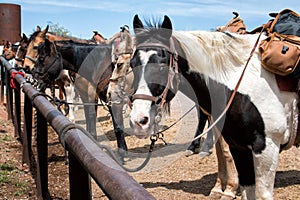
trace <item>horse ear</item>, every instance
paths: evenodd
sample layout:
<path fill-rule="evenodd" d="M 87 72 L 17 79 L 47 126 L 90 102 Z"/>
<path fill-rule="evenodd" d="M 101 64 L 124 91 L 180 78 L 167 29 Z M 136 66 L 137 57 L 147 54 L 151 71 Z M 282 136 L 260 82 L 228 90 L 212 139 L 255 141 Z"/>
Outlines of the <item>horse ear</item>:
<path fill-rule="evenodd" d="M 42 33 L 42 37 L 46 37 L 46 33 L 48 32 L 49 26 L 48 24 L 47 27 L 40 33 Z"/>
<path fill-rule="evenodd" d="M 141 20 L 139 18 L 137 14 L 134 16 L 133 25 L 133 26 L 135 34 L 136 34 L 142 29 L 144 29 L 144 27 Z"/>
<path fill-rule="evenodd" d="M 165 38 L 170 38 L 172 34 L 172 23 L 169 17 L 165 15 L 164 18 L 163 22 L 161 26 L 162 29 L 163 27 L 163 31 L 162 35 L 163 34 Z"/>
<path fill-rule="evenodd" d="M 5 47 L 8 48 L 10 48 L 11 44 L 9 41 L 6 41 Z"/>
<path fill-rule="evenodd" d="M 28 39 L 26 35 L 26 34 L 23 33 L 22 38 L 22 40 L 27 41 Z"/>
<path fill-rule="evenodd" d="M 39 26 L 36 27 L 36 32 L 40 32 L 41 31 L 41 27 Z"/>

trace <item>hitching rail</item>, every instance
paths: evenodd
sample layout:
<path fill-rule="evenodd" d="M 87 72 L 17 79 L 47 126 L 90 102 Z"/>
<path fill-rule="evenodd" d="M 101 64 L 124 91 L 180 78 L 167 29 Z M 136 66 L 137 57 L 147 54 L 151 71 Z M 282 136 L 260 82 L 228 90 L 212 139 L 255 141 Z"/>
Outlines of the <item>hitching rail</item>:
<path fill-rule="evenodd" d="M 47 127 L 47 122 L 51 125 L 58 135 L 60 141 L 69 152 L 69 172 L 70 194 L 70 199 L 74 200 L 92 199 L 90 177 L 92 177 L 109 199 L 126 199 L 130 200 L 139 199 L 154 199 L 154 197 L 150 194 L 126 172 L 113 160 L 105 153 L 86 135 L 57 110 L 44 96 L 40 95 L 30 83 L 27 83 L 21 74 L 15 74 L 14 78 L 16 83 L 17 88 L 15 89 L 8 87 L 11 80 L 11 75 L 17 71 L 1 56 L 1 72 L 5 69 L 5 84 L 3 78 L 3 73 L 1 73 L 1 86 L 6 85 L 6 99 L 8 114 L 8 118 L 12 119 L 15 129 L 15 136 L 19 136 L 22 142 L 23 150 L 23 157 L 22 162 L 28 164 L 36 182 L 37 188 L 37 197 L 40 199 L 50 199 L 50 195 L 48 189 L 48 169 L 47 156 L 48 152 Z M 35 107 L 37 111 L 37 158 L 33 155 L 31 146 L 32 140 L 32 107 Z M 24 121 L 23 132 L 21 128 L 21 117 L 20 90 L 24 91 L 24 110 L 23 108 Z M 3 89 L 1 89 L 1 100 L 3 103 Z"/>

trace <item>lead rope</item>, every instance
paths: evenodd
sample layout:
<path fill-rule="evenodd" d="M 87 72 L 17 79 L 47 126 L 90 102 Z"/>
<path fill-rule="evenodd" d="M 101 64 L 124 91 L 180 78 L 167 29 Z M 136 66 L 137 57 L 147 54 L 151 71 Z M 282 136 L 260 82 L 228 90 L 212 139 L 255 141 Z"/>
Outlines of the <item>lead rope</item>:
<path fill-rule="evenodd" d="M 213 122 L 204 132 L 193 139 L 192 142 L 200 138 L 214 128 L 214 127 L 221 119 L 226 113 L 228 110 L 233 101 L 234 98 L 240 85 L 246 70 L 249 63 L 251 59 L 258 44 L 260 38 L 262 34 L 265 29 L 264 26 L 263 27 L 252 49 L 249 57 L 248 58 L 244 68 L 241 75 L 229 100 L 224 110 L 218 118 L 214 121 L 213 118 L 210 113 L 209 113 L 203 108 L 199 105 L 199 108 L 209 117 L 211 122 Z"/>

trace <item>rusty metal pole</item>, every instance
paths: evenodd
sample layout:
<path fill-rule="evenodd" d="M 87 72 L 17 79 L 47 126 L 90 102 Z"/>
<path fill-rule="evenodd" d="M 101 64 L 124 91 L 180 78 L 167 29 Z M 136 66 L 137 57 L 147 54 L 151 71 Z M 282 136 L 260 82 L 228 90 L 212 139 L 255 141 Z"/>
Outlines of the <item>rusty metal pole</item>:
<path fill-rule="evenodd" d="M 14 123 L 13 112 L 13 93 L 11 88 L 10 87 L 10 74 L 6 69 L 5 72 L 5 77 L 6 93 L 6 106 L 8 113 L 8 120 L 12 120 L 13 124 Z"/>
<path fill-rule="evenodd" d="M 47 122 L 41 112 L 37 110 L 37 162 L 37 190 L 38 198 L 41 199 L 50 199 L 50 196 L 48 190 L 48 131 Z"/>
<path fill-rule="evenodd" d="M 24 106 L 23 111 L 24 115 L 23 117 L 24 123 L 22 135 L 23 142 L 22 145 L 22 164 L 26 163 L 30 168 L 32 172 L 33 169 L 32 162 L 32 160 L 31 162 L 32 156 L 32 151 L 31 147 L 32 141 L 32 105 L 30 100 L 26 94 L 24 94 Z"/>
<path fill-rule="evenodd" d="M 24 139 L 21 136 L 21 107 L 20 100 L 21 102 L 20 91 L 19 84 L 17 84 L 17 88 L 15 89 L 14 90 L 14 121 L 14 125 L 15 129 L 14 134 L 15 137 L 20 137 L 21 141 Z"/>
<path fill-rule="evenodd" d="M 1 81 L 0 96 L 0 103 L 3 104 L 4 102 L 4 92 L 5 78 L 5 74 L 4 67 L 1 63 Z"/>

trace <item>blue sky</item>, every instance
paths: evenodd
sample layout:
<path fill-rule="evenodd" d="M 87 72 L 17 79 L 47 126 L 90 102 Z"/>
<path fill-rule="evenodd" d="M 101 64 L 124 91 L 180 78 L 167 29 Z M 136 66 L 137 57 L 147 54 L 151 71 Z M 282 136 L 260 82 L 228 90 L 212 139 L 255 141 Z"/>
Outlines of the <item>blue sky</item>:
<path fill-rule="evenodd" d="M 0 0 L 0 3 L 12 3 L 21 5 L 21 31 L 28 36 L 34 31 L 36 26 L 39 25 L 44 29 L 49 21 L 56 25 L 57 23 L 70 31 L 72 36 L 87 39 L 91 38 L 93 29 L 99 31 L 104 37 L 109 38 L 115 33 L 119 31 L 119 27 L 125 24 L 129 25 L 132 31 L 132 22 L 134 14 L 139 14 L 141 19 L 146 18 L 162 19 L 163 15 L 167 15 L 171 18 L 174 30 L 208 30 L 213 29 L 217 26 L 226 24 L 229 19 L 233 17 L 232 11 L 239 12 L 247 27 L 247 30 L 251 30 L 266 22 L 270 19 L 267 13 L 274 12 L 278 12 L 286 8 L 288 8 L 300 13 L 300 5 L 299 0 L 250 0 L 246 1 L 236 0 L 171 0 L 125 0 L 127 1 L 115 0 L 113 1 L 107 0 L 15 0 L 6 1 Z"/>

